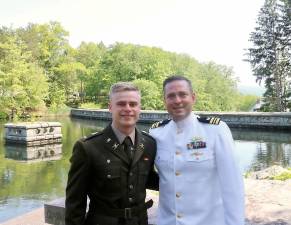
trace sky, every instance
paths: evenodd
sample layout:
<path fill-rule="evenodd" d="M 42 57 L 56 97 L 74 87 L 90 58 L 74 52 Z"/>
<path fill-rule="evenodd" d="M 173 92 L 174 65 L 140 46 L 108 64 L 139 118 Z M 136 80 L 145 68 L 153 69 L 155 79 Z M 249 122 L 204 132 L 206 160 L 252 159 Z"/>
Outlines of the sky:
<path fill-rule="evenodd" d="M 258 87 L 248 62 L 244 62 L 246 49 L 252 46 L 249 41 L 250 33 L 254 30 L 259 11 L 265 0 L 138 0 L 8 0 L 0 0 L 0 26 L 24 27 L 29 23 L 45 23 L 51 21 L 58 21 L 69 33 L 69 43 L 76 48 L 82 41 L 98 43 L 102 41 L 106 45 L 120 42 L 159 47 L 164 50 L 179 53 L 185 53 L 202 63 L 213 62 L 233 68 L 234 76 L 240 80 L 239 84 L 244 85 Z"/>

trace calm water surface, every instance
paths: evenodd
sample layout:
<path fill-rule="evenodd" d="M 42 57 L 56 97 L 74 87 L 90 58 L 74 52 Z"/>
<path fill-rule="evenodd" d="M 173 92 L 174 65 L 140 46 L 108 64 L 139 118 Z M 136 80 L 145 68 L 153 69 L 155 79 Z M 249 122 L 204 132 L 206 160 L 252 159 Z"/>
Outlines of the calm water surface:
<path fill-rule="evenodd" d="M 58 121 L 62 123 L 62 131 L 63 137 L 61 145 L 57 145 L 45 146 L 47 154 L 39 154 L 38 160 L 22 160 L 23 156 L 19 150 L 4 145 L 4 124 L 0 122 L 0 223 L 4 221 L 42 206 L 46 202 L 64 196 L 70 157 L 73 144 L 79 138 L 101 129 L 109 123 L 105 121 L 98 121 L 74 119 L 67 117 L 61 117 L 46 119 L 46 121 Z M 231 129 L 235 140 L 235 155 L 243 172 L 250 170 L 256 170 L 276 164 L 286 167 L 291 166 L 291 132 L 270 132 L 247 130 Z M 148 125 L 138 125 L 141 130 L 148 130 Z M 62 151 L 61 156 L 57 154 L 60 149 Z M 29 151 L 39 151 L 35 149 Z"/>

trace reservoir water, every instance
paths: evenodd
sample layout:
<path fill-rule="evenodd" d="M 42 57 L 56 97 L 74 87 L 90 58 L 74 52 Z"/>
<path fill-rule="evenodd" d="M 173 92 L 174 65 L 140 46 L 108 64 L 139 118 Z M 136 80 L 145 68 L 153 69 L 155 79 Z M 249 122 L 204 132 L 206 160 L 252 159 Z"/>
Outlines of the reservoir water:
<path fill-rule="evenodd" d="M 61 146 L 52 145 L 46 147 L 45 154 L 39 154 L 40 150 L 35 149 L 36 153 L 38 151 L 33 160 L 24 160 L 23 155 L 19 152 L 4 145 L 4 123 L 0 123 L 0 223 L 14 217 L 30 211 L 35 208 L 42 207 L 44 203 L 64 196 L 69 166 L 69 160 L 74 142 L 81 137 L 102 129 L 110 122 L 102 121 L 84 120 L 67 117 L 60 117 L 58 118 L 46 118 L 45 121 L 56 121 L 61 122 L 63 138 Z M 239 164 L 240 169 L 244 172 L 251 170 L 259 170 L 276 164 L 285 167 L 291 167 L 291 132 L 283 131 L 248 130 L 244 129 L 232 129 L 233 136 L 235 140 L 235 155 Z M 150 125 L 148 124 L 139 124 L 139 129 L 147 131 Z M 54 148 L 58 147 L 62 150 L 62 155 L 54 155 Z"/>

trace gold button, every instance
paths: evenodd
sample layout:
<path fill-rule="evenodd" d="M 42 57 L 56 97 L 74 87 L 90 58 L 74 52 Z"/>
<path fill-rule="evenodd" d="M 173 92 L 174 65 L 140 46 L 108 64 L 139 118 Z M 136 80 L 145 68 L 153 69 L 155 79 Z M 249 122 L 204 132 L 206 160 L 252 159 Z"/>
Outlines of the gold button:
<path fill-rule="evenodd" d="M 111 175 L 109 174 L 108 173 L 107 178 L 111 178 Z"/>
<path fill-rule="evenodd" d="M 179 198 L 181 197 L 181 193 L 176 193 L 176 197 Z"/>
<path fill-rule="evenodd" d="M 110 159 L 107 159 L 107 160 L 108 165 L 111 161 Z"/>
<path fill-rule="evenodd" d="M 175 175 L 178 176 L 181 174 L 181 173 L 177 171 L 176 173 L 175 171 Z"/>
<path fill-rule="evenodd" d="M 182 215 L 178 213 L 177 216 L 177 218 L 182 218 Z"/>

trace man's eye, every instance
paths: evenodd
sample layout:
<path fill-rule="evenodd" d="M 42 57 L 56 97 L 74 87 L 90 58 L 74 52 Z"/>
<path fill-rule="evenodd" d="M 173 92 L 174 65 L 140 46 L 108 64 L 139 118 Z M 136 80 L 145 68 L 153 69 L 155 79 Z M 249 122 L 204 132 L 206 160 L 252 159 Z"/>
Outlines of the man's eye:
<path fill-rule="evenodd" d="M 166 97 L 169 99 L 171 99 L 175 98 L 176 95 L 175 94 L 171 94 Z"/>
<path fill-rule="evenodd" d="M 130 102 L 129 105 L 131 107 L 135 107 L 139 104 L 136 102 Z"/>
<path fill-rule="evenodd" d="M 118 102 L 117 105 L 120 106 L 126 106 L 126 103 L 124 102 Z"/>
<path fill-rule="evenodd" d="M 187 95 L 187 93 L 179 93 L 179 97 L 186 97 Z"/>

